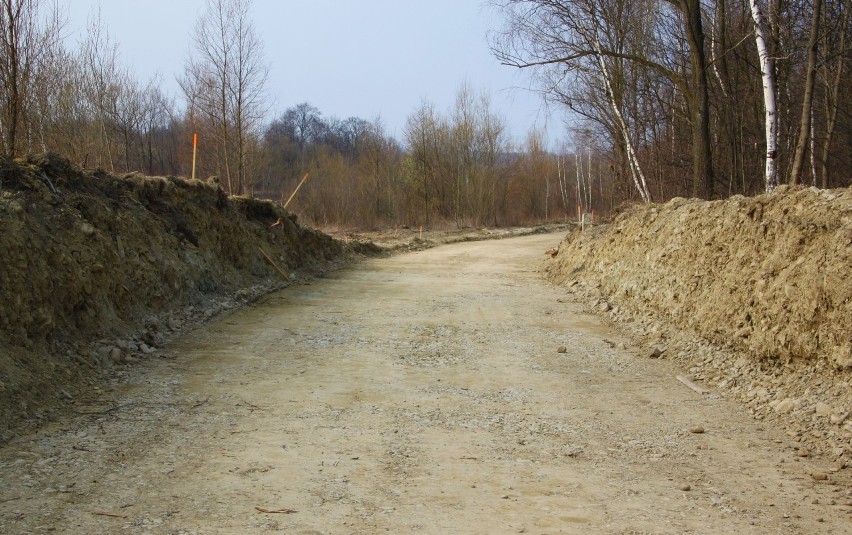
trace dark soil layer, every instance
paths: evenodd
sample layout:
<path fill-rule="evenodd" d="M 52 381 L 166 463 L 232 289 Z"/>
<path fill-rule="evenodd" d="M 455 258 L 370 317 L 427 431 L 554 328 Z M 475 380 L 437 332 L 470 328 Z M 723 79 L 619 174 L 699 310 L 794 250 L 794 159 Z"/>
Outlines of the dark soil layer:
<path fill-rule="evenodd" d="M 299 226 L 295 217 L 270 202 L 226 196 L 216 185 L 170 177 L 112 176 L 103 172 L 86 173 L 51 154 L 24 161 L 0 160 L 0 443 L 21 420 L 38 420 L 64 400 L 104 368 L 155 353 L 155 345 L 192 316 L 208 317 L 232 303 L 245 302 L 297 278 L 293 270 L 321 271 L 345 252 L 345 244 L 317 231 Z"/>

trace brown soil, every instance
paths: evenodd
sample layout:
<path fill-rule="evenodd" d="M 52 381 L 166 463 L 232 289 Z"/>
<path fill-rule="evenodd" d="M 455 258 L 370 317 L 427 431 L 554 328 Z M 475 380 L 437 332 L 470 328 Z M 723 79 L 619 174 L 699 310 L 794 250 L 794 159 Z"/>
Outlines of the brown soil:
<path fill-rule="evenodd" d="M 700 395 L 677 381 L 678 367 L 667 360 L 645 358 L 623 335 L 584 312 L 568 292 L 545 282 L 536 268 L 544 250 L 558 242 L 559 235 L 545 235 L 456 245 L 364 262 L 309 284 L 293 285 L 237 312 L 221 316 L 165 347 L 161 358 L 121 369 L 114 383 L 72 402 L 75 414 L 31 436 L 17 438 L 0 451 L 0 533 L 60 532 L 69 534 L 356 533 L 757 533 L 847 533 L 852 517 L 850 474 L 825 457 L 803 456 L 800 442 L 773 426 L 755 420 L 739 405 L 712 392 Z"/>
<path fill-rule="evenodd" d="M 608 225 L 568 235 L 547 268 L 550 279 L 568 288 L 598 312 L 635 335 L 649 355 L 675 359 L 696 378 L 708 381 L 727 395 L 746 404 L 755 417 L 783 425 L 805 446 L 847 460 L 852 452 L 852 272 L 852 190 L 790 190 L 783 186 L 773 194 L 711 202 L 675 199 L 664 205 L 635 206 Z"/>
<path fill-rule="evenodd" d="M 227 198 L 219 188 L 205 183 L 168 177 L 112 176 L 102 172 L 85 173 L 55 155 L 46 155 L 27 161 L 0 160 L 0 349 L 0 444 L 16 426 L 34 425 L 45 420 L 52 409 L 99 381 L 101 370 L 149 356 L 167 338 L 187 322 L 209 318 L 224 309 L 243 304 L 288 283 L 260 252 L 262 248 L 289 277 L 296 278 L 296 269 L 317 273 L 343 254 L 345 245 L 316 231 L 298 226 L 295 217 L 266 202 L 242 198 Z"/>

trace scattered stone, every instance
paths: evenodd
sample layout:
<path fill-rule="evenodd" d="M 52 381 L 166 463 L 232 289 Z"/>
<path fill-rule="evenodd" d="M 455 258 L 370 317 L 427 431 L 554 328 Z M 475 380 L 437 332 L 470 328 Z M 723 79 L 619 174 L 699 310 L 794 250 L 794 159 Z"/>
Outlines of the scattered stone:
<path fill-rule="evenodd" d="M 844 423 L 848 417 L 849 413 L 842 414 L 838 414 L 834 413 L 835 414 L 831 414 L 829 420 L 832 425 L 840 425 Z"/>
<path fill-rule="evenodd" d="M 824 481 L 828 480 L 828 476 L 826 473 L 816 472 L 811 474 L 812 478 L 815 480 L 820 481 Z"/>
<path fill-rule="evenodd" d="M 565 346 L 559 346 L 557 349 L 557 353 L 567 353 L 567 347 Z"/>
<path fill-rule="evenodd" d="M 814 408 L 816 414 L 820 416 L 829 416 L 833 411 L 832 407 L 827 404 L 823 402 L 818 402 Z"/>
<path fill-rule="evenodd" d="M 83 234 L 87 236 L 88 236 L 92 235 L 95 231 L 95 227 L 89 223 L 87 222 L 82 222 L 80 225 L 80 229 Z"/>
<path fill-rule="evenodd" d="M 155 347 L 148 346 L 147 344 L 143 343 L 140 346 L 140 350 L 145 354 L 150 354 L 155 352 L 156 351 Z"/>
<path fill-rule="evenodd" d="M 797 457 L 805 458 L 810 457 L 811 454 L 809 450 L 805 448 L 800 448 L 796 453 Z"/>
<path fill-rule="evenodd" d="M 774 408 L 775 412 L 781 414 L 788 413 L 798 408 L 801 404 L 799 400 L 794 399 L 790 398 L 786 398 L 777 404 Z"/>
<path fill-rule="evenodd" d="M 114 363 L 120 362 L 122 355 L 121 351 L 118 347 L 114 347 L 110 350 L 109 357 Z"/>
<path fill-rule="evenodd" d="M 682 491 L 686 492 L 691 490 L 691 485 L 687 484 L 683 484 L 678 488 Z"/>
<path fill-rule="evenodd" d="M 509 495 L 508 495 L 505 494 L 500 496 L 501 499 L 509 499 Z"/>
<path fill-rule="evenodd" d="M 647 356 L 651 359 L 657 359 L 661 357 L 663 353 L 663 349 L 658 346 L 652 346 L 649 351 Z"/>
<path fill-rule="evenodd" d="M 602 301 L 598 306 L 597 309 L 602 312 L 607 312 L 611 310 L 612 308 L 611 304 L 606 301 Z"/>
<path fill-rule="evenodd" d="M 690 433 L 698 434 L 702 434 L 706 431 L 705 430 L 703 426 L 698 425 L 689 428 Z"/>
<path fill-rule="evenodd" d="M 746 338 L 750 336 L 752 332 L 752 330 L 751 326 L 744 326 L 736 331 L 734 334 L 734 338 Z"/>
<path fill-rule="evenodd" d="M 179 320 L 173 319 L 175 318 L 170 318 L 167 323 L 169 328 L 174 331 L 179 329 L 181 325 Z"/>

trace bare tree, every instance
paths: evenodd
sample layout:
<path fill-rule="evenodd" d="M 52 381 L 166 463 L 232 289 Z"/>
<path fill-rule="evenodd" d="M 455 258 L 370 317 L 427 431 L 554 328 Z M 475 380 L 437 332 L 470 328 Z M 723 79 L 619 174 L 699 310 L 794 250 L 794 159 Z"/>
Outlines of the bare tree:
<path fill-rule="evenodd" d="M 224 177 L 230 193 L 242 194 L 246 185 L 247 136 L 254 134 L 264 111 L 264 91 L 268 70 L 264 63 L 262 44 L 255 32 L 250 19 L 251 0 L 208 0 L 207 9 L 197 21 L 193 35 L 193 50 L 187 61 L 184 75 L 180 82 L 189 106 L 207 120 L 213 130 L 218 152 L 217 173 Z"/>
<path fill-rule="evenodd" d="M 39 0 L 1 0 L 0 5 L 0 100 L 2 104 L 2 114 L 0 114 L 0 133 L 3 139 L 3 152 L 10 157 L 17 155 L 21 148 L 20 136 L 26 127 L 28 106 L 34 93 L 33 84 L 40 69 L 44 69 L 46 56 L 61 36 L 62 21 L 53 5 L 53 12 L 44 12 L 43 2 Z"/>
<path fill-rule="evenodd" d="M 822 0 L 813 0 L 812 19 L 808 48 L 808 54 L 802 111 L 799 131 L 789 181 L 791 185 L 799 184 L 801 179 L 801 173 L 804 165 L 805 153 L 812 133 L 813 105 L 813 99 L 817 68 L 817 51 L 819 35 L 820 15 L 822 8 Z"/>

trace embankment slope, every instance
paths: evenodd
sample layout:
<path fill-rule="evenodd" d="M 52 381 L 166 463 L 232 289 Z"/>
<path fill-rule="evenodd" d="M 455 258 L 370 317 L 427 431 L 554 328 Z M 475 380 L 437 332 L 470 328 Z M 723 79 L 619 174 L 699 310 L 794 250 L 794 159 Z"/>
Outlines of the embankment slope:
<path fill-rule="evenodd" d="M 740 196 L 718 201 L 675 199 L 663 205 L 633 206 L 610 224 L 568 234 L 560 246 L 558 255 L 544 266 L 549 278 L 588 299 L 595 308 L 625 326 L 648 344 L 648 355 L 677 359 L 698 378 L 743 400 L 758 418 L 785 415 L 798 418 L 798 433 L 834 447 L 834 452 L 852 451 L 850 413 L 852 403 L 852 189 L 830 190 L 780 188 L 774 193 L 748 198 Z"/>
<path fill-rule="evenodd" d="M 25 161 L 0 160 L 0 406 L 0 441 L 8 436 L 11 426 L 22 419 L 39 419 L 62 398 L 70 398 L 75 387 L 90 381 L 104 368 L 148 355 L 156 344 L 188 318 L 209 316 L 236 302 L 244 302 L 284 284 L 295 270 L 320 270 L 343 255 L 344 245 L 315 230 L 299 226 L 295 217 L 269 202 L 227 196 L 215 185 L 172 177 L 112 176 L 103 172 L 85 173 L 57 156 L 45 155 Z"/>

